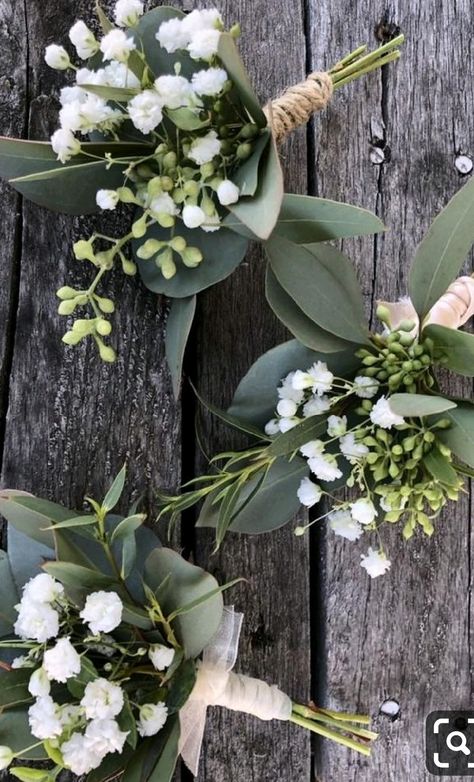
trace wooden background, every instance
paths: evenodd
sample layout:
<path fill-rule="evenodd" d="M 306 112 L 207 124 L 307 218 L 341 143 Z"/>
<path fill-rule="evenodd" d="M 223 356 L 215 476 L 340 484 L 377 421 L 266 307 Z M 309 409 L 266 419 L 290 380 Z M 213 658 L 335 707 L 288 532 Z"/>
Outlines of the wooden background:
<path fill-rule="evenodd" d="M 328 743 L 312 743 L 304 733 L 288 725 L 266 723 L 216 710 L 210 715 L 200 782 L 422 782 L 430 778 L 424 767 L 423 719 L 433 709 L 471 706 L 471 547 L 470 494 L 457 505 L 446 512 L 434 539 L 402 544 L 395 533 L 389 536 L 392 569 L 386 577 L 370 582 L 358 564 L 360 548 L 316 529 L 311 539 L 294 537 L 290 529 L 259 538 L 228 538 L 221 555 L 209 561 L 209 535 L 193 536 L 192 519 L 185 519 L 181 542 L 186 552 L 224 579 L 245 575 L 249 582 L 234 591 L 233 601 L 246 615 L 238 665 L 241 670 L 277 683 L 297 699 L 312 696 L 324 705 L 372 712 L 381 735 L 371 762 Z M 473 154 L 473 14 L 470 0 L 369 0 L 218 0 L 227 22 L 241 22 L 243 55 L 263 102 L 312 69 L 328 66 L 359 43 L 375 44 L 375 27 L 381 36 L 394 23 L 408 36 L 400 64 L 341 91 L 308 132 L 300 131 L 283 150 L 287 190 L 341 199 L 375 210 L 390 227 L 383 237 L 345 243 L 358 268 L 370 314 L 376 297 L 393 298 L 405 293 L 408 266 L 414 247 L 434 215 L 463 182 L 455 157 Z M 66 350 L 59 341 L 66 322 L 56 315 L 55 289 L 68 280 L 89 280 L 90 270 L 72 259 L 71 244 L 88 225 L 26 204 L 3 184 L 0 228 L 0 395 L 1 485 L 25 489 L 79 507 L 85 493 L 101 494 L 126 457 L 129 463 L 129 495 L 177 485 L 204 465 L 194 438 L 195 403 L 186 389 L 180 406 L 174 403 L 162 353 L 166 305 L 133 281 L 118 274 L 112 283 L 120 305 L 115 331 L 120 361 L 113 367 L 102 365 L 91 346 Z M 54 129 L 57 106 L 54 96 L 64 80 L 43 63 L 44 45 L 64 41 L 75 18 L 92 18 L 93 0 L 0 0 L 0 129 L 3 134 L 43 139 Z M 202 295 L 187 367 L 205 397 L 222 406 L 240 377 L 256 357 L 285 336 L 263 301 L 262 255 L 256 250 L 227 282 Z M 230 434 L 205 418 L 206 447 L 212 451 L 231 441 Z M 399 699 L 402 717 L 393 723 L 377 714 L 386 697 Z M 471 383 L 465 382 L 464 393 L 472 393 Z M 191 11 L 191 0 L 180 3 Z"/>

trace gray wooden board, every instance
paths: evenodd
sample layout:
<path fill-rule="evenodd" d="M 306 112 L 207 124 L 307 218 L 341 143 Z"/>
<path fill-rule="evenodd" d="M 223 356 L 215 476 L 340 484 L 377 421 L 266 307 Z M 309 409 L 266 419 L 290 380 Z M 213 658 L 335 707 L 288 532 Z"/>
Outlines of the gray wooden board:
<path fill-rule="evenodd" d="M 423 723 L 430 709 L 470 706 L 470 505 L 468 496 L 443 516 L 435 539 L 402 544 L 395 529 L 386 534 L 393 563 L 389 576 L 370 583 L 359 566 L 359 545 L 343 544 L 321 531 L 313 539 L 295 538 L 289 528 L 263 538 L 228 538 L 220 555 L 210 558 L 210 535 L 198 533 L 193 556 L 224 580 L 241 575 L 249 579 L 228 597 L 246 614 L 237 669 L 276 682 L 297 699 L 319 694 L 327 705 L 376 713 L 387 696 L 401 700 L 401 720 L 376 719 L 383 736 L 370 763 L 325 742 L 316 746 L 316 771 L 312 773 L 309 737 L 289 725 L 267 725 L 251 718 L 210 710 L 200 778 L 204 782 L 297 782 L 343 782 L 429 780 L 424 768 Z M 0 228 L 0 433 L 4 432 L 2 483 L 79 506 L 85 493 L 101 493 L 105 482 L 128 458 L 130 465 L 130 495 L 179 485 L 183 439 L 185 471 L 205 468 L 193 435 L 193 402 L 187 394 L 183 411 L 173 401 L 163 357 L 165 306 L 133 280 L 112 279 L 119 310 L 115 329 L 120 357 L 115 367 L 102 366 L 92 348 L 66 350 L 59 341 L 66 322 L 57 316 L 54 290 L 66 280 L 87 281 L 91 270 L 72 259 L 71 242 L 95 222 L 55 216 L 20 200 L 2 184 L 3 219 Z M 472 11 L 468 0 L 431 2 L 395 0 L 390 18 L 409 36 L 401 64 L 337 94 L 330 109 L 315 122 L 308 154 L 303 131 L 283 148 L 287 190 L 306 193 L 307 185 L 315 194 L 349 201 L 375 210 L 391 227 L 385 237 L 344 243 L 356 262 L 370 314 L 376 297 L 394 298 L 405 292 L 408 265 L 414 246 L 435 213 L 463 182 L 454 164 L 457 153 L 473 155 Z M 312 68 L 327 66 L 361 42 L 374 43 L 374 28 L 386 10 L 384 2 L 311 0 L 306 3 L 231 0 L 220 4 L 227 22 L 242 22 L 242 51 L 261 99 L 266 100 L 303 75 L 307 61 Z M 0 130 L 4 135 L 27 133 L 32 138 L 43 138 L 55 127 L 56 95 L 63 78 L 43 64 L 43 46 L 64 40 L 75 17 L 91 19 L 92 1 L 34 0 L 19 4 L 0 0 Z M 254 250 L 232 279 L 200 298 L 196 333 L 187 364 L 203 394 L 217 404 L 226 405 L 239 378 L 256 357 L 285 336 L 263 302 L 263 258 Z M 207 416 L 203 418 L 204 442 L 210 452 L 237 441 Z M 375 166 L 372 142 L 385 121 L 384 164 Z M 472 393 L 470 382 L 454 390 Z M 187 527 L 182 540 L 194 543 Z"/>

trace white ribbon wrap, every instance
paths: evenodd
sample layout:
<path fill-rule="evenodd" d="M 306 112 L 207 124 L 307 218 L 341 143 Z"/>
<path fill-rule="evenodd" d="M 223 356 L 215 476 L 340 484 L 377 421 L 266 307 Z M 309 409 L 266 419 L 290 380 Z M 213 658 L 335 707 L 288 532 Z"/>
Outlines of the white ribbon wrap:
<path fill-rule="evenodd" d="M 234 612 L 233 607 L 225 607 L 221 624 L 210 645 L 204 650 L 202 661 L 199 665 L 195 686 L 187 702 L 180 712 L 180 733 L 179 750 L 184 761 L 193 774 L 197 775 L 208 706 L 220 706 L 233 710 L 254 715 L 262 720 L 289 720 L 292 712 L 292 703 L 289 697 L 276 686 L 271 686 L 257 679 L 231 672 L 236 660 L 243 615 Z"/>

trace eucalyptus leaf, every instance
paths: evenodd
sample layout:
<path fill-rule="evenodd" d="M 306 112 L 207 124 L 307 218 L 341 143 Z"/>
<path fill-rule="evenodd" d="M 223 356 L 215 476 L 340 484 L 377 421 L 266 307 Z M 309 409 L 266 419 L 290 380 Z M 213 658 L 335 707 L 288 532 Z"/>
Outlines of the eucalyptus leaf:
<path fill-rule="evenodd" d="M 423 331 L 423 337 L 432 339 L 434 343 L 434 358 L 447 368 L 464 376 L 470 377 L 474 377 L 474 335 L 454 329 L 449 328 L 439 325 L 432 324 L 427 326 Z"/>
<path fill-rule="evenodd" d="M 144 581 L 156 593 L 162 584 L 164 588 L 160 592 L 160 604 L 166 616 L 219 587 L 214 578 L 208 573 L 184 560 L 180 555 L 169 549 L 161 548 L 151 553 L 144 566 Z M 223 597 L 219 593 L 191 613 L 180 616 L 172 623 L 180 643 L 183 647 L 187 658 L 196 658 L 215 634 L 221 621 L 223 606 Z"/>
<path fill-rule="evenodd" d="M 251 85 L 246 69 L 242 62 L 241 58 L 234 40 L 229 33 L 224 33 L 220 35 L 218 55 L 231 80 L 234 84 L 237 90 L 242 103 L 255 123 L 262 128 L 267 127 L 267 119 L 263 111 Z"/>
<path fill-rule="evenodd" d="M 118 503 L 123 492 L 126 476 L 126 465 L 124 465 L 114 480 L 102 504 L 102 508 L 107 512 L 111 511 Z"/>
<path fill-rule="evenodd" d="M 474 178 L 471 178 L 463 188 L 458 191 L 448 204 L 436 217 L 417 249 L 409 275 L 409 294 L 421 320 L 425 317 L 431 308 L 444 293 L 458 274 L 466 257 L 474 242 Z"/>
<path fill-rule="evenodd" d="M 117 585 L 116 579 L 102 573 L 71 562 L 48 562 L 44 567 L 45 571 L 65 585 L 83 591 L 95 591 Z"/>
<path fill-rule="evenodd" d="M 97 525 L 97 520 L 95 516 L 91 515 L 84 515 L 71 518 L 57 523 L 45 528 L 46 531 L 52 530 L 65 529 L 69 529 L 87 526 Z"/>
<path fill-rule="evenodd" d="M 195 393 L 200 403 L 210 412 L 229 426 L 250 435 L 259 440 L 268 440 L 270 439 L 263 431 L 249 423 L 229 413 L 224 411 L 203 399 L 194 386 L 192 386 Z"/>
<path fill-rule="evenodd" d="M 55 551 L 51 548 L 34 540 L 18 530 L 12 524 L 8 524 L 8 555 L 15 584 L 19 594 L 24 584 L 34 576 L 39 574 L 44 563 L 47 561 L 55 559 Z"/>
<path fill-rule="evenodd" d="M 176 299 L 172 300 L 171 306 L 167 321 L 166 330 L 166 339 L 165 344 L 167 361 L 170 371 L 175 399 L 178 399 L 181 385 L 182 370 L 185 351 L 195 314 L 196 310 L 196 296 L 194 295 L 189 297 Z"/>
<path fill-rule="evenodd" d="M 201 112 L 184 107 L 174 109 L 167 109 L 166 114 L 176 127 L 185 131 L 195 131 L 210 126 L 210 119 L 208 118 L 202 119 L 199 115 Z"/>
<path fill-rule="evenodd" d="M 280 212 L 283 195 L 283 176 L 274 138 L 272 136 L 270 141 L 263 153 L 260 165 L 258 187 L 253 197 L 241 197 L 238 202 L 229 206 L 229 210 L 238 222 L 242 223 L 257 237 L 266 241 L 271 235 L 275 227 Z M 232 228 L 232 219 L 227 219 L 225 224 Z"/>
<path fill-rule="evenodd" d="M 395 414 L 405 417 L 422 417 L 444 412 L 445 411 L 456 407 L 456 403 L 451 400 L 439 396 L 418 394 L 400 393 L 390 395 L 389 402 L 390 407 Z"/>
<path fill-rule="evenodd" d="M 196 599 L 172 612 L 168 617 L 168 621 L 172 621 L 177 617 L 191 612 L 201 605 L 207 602 L 219 594 L 231 588 L 244 579 L 238 578 L 216 588 Z"/>
<path fill-rule="evenodd" d="M 228 277 L 237 267 L 244 258 L 248 245 L 248 239 L 223 227 L 217 232 L 207 233 L 200 229 L 188 229 L 182 224 L 174 232 L 185 239 L 188 246 L 200 249 L 203 256 L 201 263 L 195 268 L 189 268 L 184 265 L 179 257 L 176 258 L 177 272 L 170 280 L 165 279 L 161 271 L 155 264 L 154 259 L 144 260 L 137 257 L 136 252 L 145 240 L 134 240 L 132 245 L 138 267 L 144 284 L 155 293 L 161 293 L 172 298 L 187 298 Z M 146 239 L 153 239 L 168 241 L 171 235 L 169 229 L 165 229 L 156 224 L 148 229 Z"/>
<path fill-rule="evenodd" d="M 297 245 L 280 236 L 275 236 L 265 245 L 271 267 L 279 283 L 306 315 L 324 330 L 350 342 L 360 344 L 368 343 L 368 331 L 365 319 L 363 298 L 353 267 L 343 254 L 335 248 L 325 244 Z"/>
<path fill-rule="evenodd" d="M 126 742 L 134 749 L 136 748 L 138 739 L 136 723 L 128 695 L 124 692 L 124 705 L 122 710 L 118 716 L 117 721 L 121 730 L 128 733 Z"/>
<path fill-rule="evenodd" d="M 194 660 L 190 659 L 183 661 L 175 673 L 171 680 L 167 700 L 167 707 L 170 714 L 177 713 L 187 702 L 196 682 L 196 664 Z"/>
<path fill-rule="evenodd" d="M 311 196 L 289 194 L 285 194 L 283 198 L 282 207 L 275 229 L 275 233 L 297 244 L 305 244 L 321 242 L 347 237 L 373 234 L 386 230 L 383 222 L 374 214 L 367 210 L 347 204 Z"/>
<path fill-rule="evenodd" d="M 281 456 L 288 456 L 295 452 L 302 446 L 312 440 L 318 439 L 327 430 L 327 416 L 310 416 L 290 430 L 276 436 L 267 450 L 268 454 L 274 457 Z"/>
<path fill-rule="evenodd" d="M 112 30 L 114 26 L 110 20 L 109 20 L 98 1 L 96 1 L 95 7 L 95 11 L 102 29 L 103 33 L 106 34 Z"/>
<path fill-rule="evenodd" d="M 443 455 L 438 448 L 435 448 L 424 455 L 423 463 L 426 468 L 436 480 L 449 486 L 457 486 L 459 482 L 459 479 L 455 469 L 451 466 L 449 458 Z"/>
<path fill-rule="evenodd" d="M 143 524 L 146 519 L 146 514 L 136 514 L 122 520 L 114 529 L 112 534 L 111 543 L 123 540 L 129 537 L 134 537 L 137 529 Z"/>
<path fill-rule="evenodd" d="M 254 142 L 252 154 L 247 160 L 240 165 L 232 175 L 232 180 L 239 188 L 241 197 L 255 195 L 257 190 L 259 181 L 260 165 L 263 155 L 270 141 L 271 133 L 269 130 L 265 130 L 259 138 Z"/>
<path fill-rule="evenodd" d="M 38 740 L 33 737 L 29 728 L 28 715 L 27 711 L 22 707 L 8 709 L 0 713 L 0 745 L 9 747 L 16 753 L 21 752 L 27 748 L 32 746 L 38 744 Z M 21 759 L 28 760 L 44 760 L 48 758 L 41 744 L 23 755 Z"/>
<path fill-rule="evenodd" d="M 19 601 L 19 594 L 13 576 L 9 558 L 6 552 L 0 550 L 0 638 L 9 635 L 13 632 L 13 626 L 17 616 L 14 607 Z"/>
<path fill-rule="evenodd" d="M 54 503 L 32 496 L 23 495 L 3 494 L 0 490 L 0 514 L 19 531 L 50 548 L 54 548 L 54 540 L 52 532 L 45 529 L 55 522 L 60 522 L 75 517 L 76 513 Z"/>
<path fill-rule="evenodd" d="M 175 65 L 180 62 L 181 70 L 181 75 L 188 77 L 196 70 L 196 64 L 185 51 L 179 50 L 174 53 L 170 54 L 157 43 L 156 33 L 162 23 L 174 18 L 183 19 L 184 15 L 181 10 L 168 6 L 162 6 L 153 9 L 142 16 L 135 31 L 130 31 L 135 38 L 140 47 L 143 46 L 147 64 L 155 78 L 163 74 L 171 74 L 175 72 Z"/>
<path fill-rule="evenodd" d="M 33 698 L 28 689 L 28 684 L 32 671 L 31 669 L 15 669 L 8 671 L 2 669 L 0 673 L 0 709 L 13 707 L 25 703 L 33 702 Z"/>
<path fill-rule="evenodd" d="M 437 430 L 437 435 L 441 441 L 451 449 L 454 455 L 471 467 L 474 467 L 474 406 L 466 402 L 458 401 L 456 408 L 445 412 L 439 417 L 450 421 L 451 427 L 447 429 Z"/>
<path fill-rule="evenodd" d="M 307 463 L 302 459 L 297 457 L 290 462 L 286 459 L 277 459 L 271 467 L 262 485 L 249 502 L 245 503 L 246 498 L 253 493 L 258 477 L 247 483 L 240 496 L 240 501 L 237 507 L 234 519 L 230 526 L 230 531 L 253 534 L 264 533 L 281 527 L 293 518 L 300 507 L 300 502 L 297 496 L 297 491 L 302 479 L 308 476 L 309 470 Z M 206 499 L 197 522 L 197 527 L 217 527 L 219 515 L 219 509 L 217 505 L 212 503 L 216 496 L 211 494 Z M 239 513 L 239 505 L 244 506 Z"/>
<path fill-rule="evenodd" d="M 279 319 L 300 342 L 309 348 L 325 353 L 338 352 L 348 348 L 350 343 L 322 329 L 298 307 L 296 303 L 280 285 L 269 264 L 266 271 L 266 297 L 269 304 L 275 314 Z"/>
<path fill-rule="evenodd" d="M 135 88 L 115 87 L 90 84 L 81 84 L 81 88 L 86 91 L 94 94 L 108 101 L 113 101 L 118 103 L 125 104 L 141 92 L 139 88 Z"/>

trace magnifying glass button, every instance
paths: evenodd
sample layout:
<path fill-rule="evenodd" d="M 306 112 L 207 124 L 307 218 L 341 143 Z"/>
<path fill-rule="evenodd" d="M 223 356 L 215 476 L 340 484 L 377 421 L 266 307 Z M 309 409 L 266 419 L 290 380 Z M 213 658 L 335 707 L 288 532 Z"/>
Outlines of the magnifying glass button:
<path fill-rule="evenodd" d="M 447 747 L 452 751 L 457 752 L 461 752 L 467 756 L 471 754 L 469 749 L 467 745 L 467 741 L 466 737 L 462 732 L 458 731 L 453 731 L 447 736 L 446 741 Z M 454 744 L 454 738 L 457 741 Z"/>

